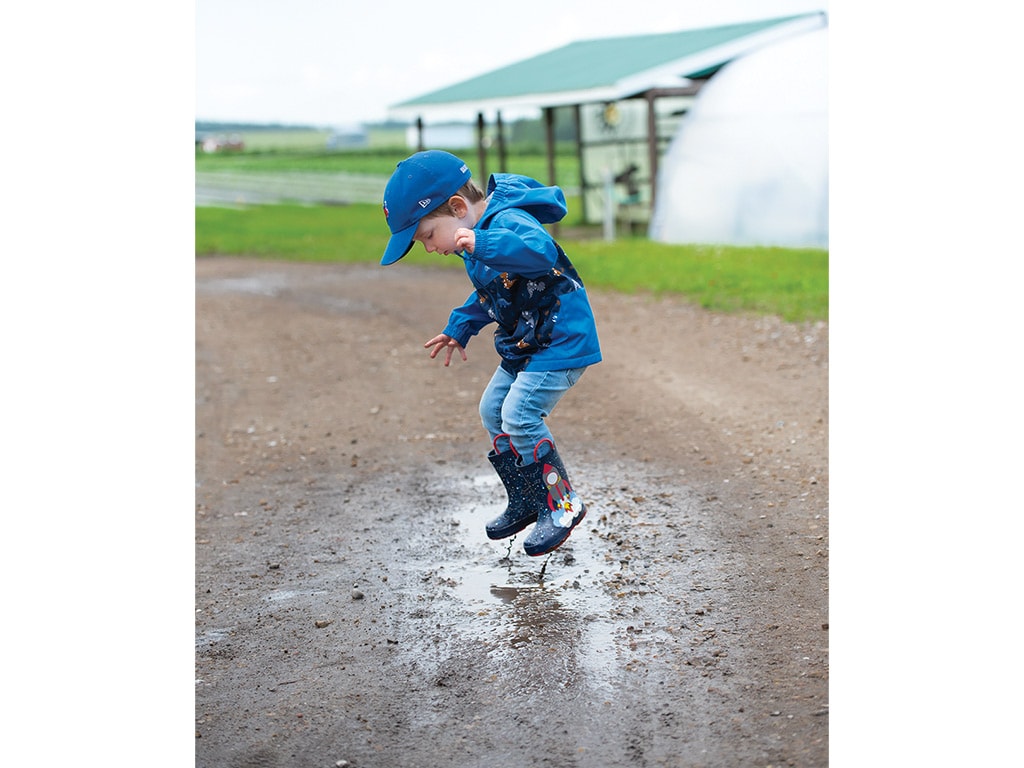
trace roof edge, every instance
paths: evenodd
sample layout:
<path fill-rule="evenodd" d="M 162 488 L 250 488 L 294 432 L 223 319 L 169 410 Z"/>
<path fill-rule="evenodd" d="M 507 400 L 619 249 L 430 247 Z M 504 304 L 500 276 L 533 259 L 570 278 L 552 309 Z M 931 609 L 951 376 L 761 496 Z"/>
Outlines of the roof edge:
<path fill-rule="evenodd" d="M 789 37 L 827 25 L 827 13 L 819 11 L 785 17 L 786 21 L 713 47 L 628 76 L 610 85 L 597 88 L 530 94 L 490 99 L 456 101 L 428 104 L 409 104 L 412 99 L 389 106 L 386 111 L 388 119 L 413 121 L 419 118 L 426 120 L 471 120 L 481 113 L 535 112 L 548 107 L 558 107 L 620 100 L 659 87 L 686 87 L 694 84 L 693 77 L 722 66 L 732 60 Z"/>
<path fill-rule="evenodd" d="M 797 34 L 827 26 L 827 21 L 823 13 L 813 14 L 768 28 L 714 47 L 632 75 L 619 81 L 616 85 L 619 91 L 625 95 L 653 88 L 656 81 L 675 77 L 682 80 L 694 77 L 707 70 L 720 67 L 732 60 Z"/>

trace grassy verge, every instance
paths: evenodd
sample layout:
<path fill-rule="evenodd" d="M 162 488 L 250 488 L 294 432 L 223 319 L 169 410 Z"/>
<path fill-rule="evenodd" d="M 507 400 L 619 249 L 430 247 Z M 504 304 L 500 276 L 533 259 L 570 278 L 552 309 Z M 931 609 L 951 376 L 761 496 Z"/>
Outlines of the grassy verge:
<path fill-rule="evenodd" d="M 790 322 L 828 320 L 828 254 L 827 250 L 683 245 L 667 245 L 636 237 L 609 241 L 561 237 L 561 243 L 589 286 L 631 293 L 678 294 L 710 310 L 777 315 Z M 197 207 L 195 211 L 195 251 L 198 256 L 214 254 L 245 255 L 284 260 L 331 262 L 378 262 L 387 240 L 387 230 L 379 206 L 366 204 L 339 207 L 271 205 L 241 209 Z M 441 265 L 461 270 L 461 261 L 427 254 L 418 245 L 406 258 L 410 263 Z"/>
<path fill-rule="evenodd" d="M 707 309 L 730 312 L 748 312 L 777 315 L 788 321 L 828 320 L 828 251 L 808 249 L 690 245 L 669 245 L 636 238 L 612 242 L 590 241 L 571 243 L 571 258 L 588 285 L 612 288 L 626 293 L 679 294 Z"/>

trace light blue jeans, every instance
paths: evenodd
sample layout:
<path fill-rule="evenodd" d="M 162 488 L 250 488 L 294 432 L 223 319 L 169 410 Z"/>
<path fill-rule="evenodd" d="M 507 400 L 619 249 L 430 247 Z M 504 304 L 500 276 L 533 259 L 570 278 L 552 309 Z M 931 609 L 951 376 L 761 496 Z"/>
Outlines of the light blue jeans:
<path fill-rule="evenodd" d="M 522 465 L 532 464 L 535 460 L 534 449 L 544 438 L 554 442 L 545 420 L 562 397 L 579 379 L 587 367 L 564 370 L 510 373 L 499 365 L 482 396 L 479 409 L 482 422 L 492 441 L 500 434 L 508 434 L 513 448 L 522 458 Z M 541 456 L 548 451 L 546 445 L 541 451 Z M 499 443 L 499 449 L 505 450 Z"/>

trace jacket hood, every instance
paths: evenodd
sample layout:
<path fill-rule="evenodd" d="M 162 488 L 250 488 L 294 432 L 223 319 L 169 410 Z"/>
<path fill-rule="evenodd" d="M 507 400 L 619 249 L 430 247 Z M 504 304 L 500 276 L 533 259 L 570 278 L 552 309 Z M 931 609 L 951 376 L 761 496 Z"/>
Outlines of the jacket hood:
<path fill-rule="evenodd" d="M 534 179 L 514 174 L 492 174 L 488 182 L 487 193 L 490 197 L 484 216 L 485 220 L 509 208 L 517 208 L 527 212 L 543 224 L 555 223 L 563 219 L 567 212 L 567 208 L 564 194 L 558 186 L 544 186 Z"/>

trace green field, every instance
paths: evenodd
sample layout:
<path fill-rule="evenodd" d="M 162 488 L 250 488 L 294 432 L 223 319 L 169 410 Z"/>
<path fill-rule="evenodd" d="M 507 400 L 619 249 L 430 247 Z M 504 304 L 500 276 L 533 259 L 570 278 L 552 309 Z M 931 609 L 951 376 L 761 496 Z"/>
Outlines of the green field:
<path fill-rule="evenodd" d="M 641 294 L 677 294 L 711 310 L 778 315 L 789 322 L 828 320 L 828 250 L 681 245 L 666 245 L 635 236 L 609 242 L 599 239 L 599 228 L 589 233 L 573 230 L 574 237 L 558 237 L 588 286 Z M 244 208 L 200 207 L 195 208 L 195 251 L 197 256 L 217 254 L 256 256 L 261 258 L 319 262 L 359 262 L 378 263 L 389 234 L 379 205 L 356 204 L 344 206 L 263 205 Z M 411 263 L 440 265 L 462 271 L 462 260 L 427 254 L 418 245 L 405 259 Z"/>
<path fill-rule="evenodd" d="M 828 250 L 684 245 L 667 245 L 628 235 L 607 243 L 601 238 L 601 228 L 578 226 L 579 200 L 569 197 L 569 211 L 558 238 L 588 285 L 636 294 L 678 294 L 703 307 L 720 311 L 774 314 L 788 321 L 828 320 Z M 325 262 L 379 262 L 388 234 L 379 204 L 356 202 L 348 205 L 284 204 L 231 207 L 195 207 L 195 255 L 219 254 L 256 256 L 261 258 Z M 380 177 L 381 187 L 399 162 L 411 152 L 403 147 L 337 150 L 326 150 L 327 131 L 314 130 L 244 131 L 245 151 L 208 154 L 196 149 L 196 176 L 240 175 L 263 182 L 281 176 L 316 179 L 339 173 Z M 528 145 L 508 146 L 508 171 L 547 180 L 547 161 L 542 147 Z M 579 167 L 573 143 L 559 143 L 556 158 L 557 183 L 568 191 L 577 188 Z M 428 255 L 417 245 L 405 260 L 462 270 L 461 260 Z M 493 172 L 499 169 L 496 150 L 492 146 L 486 162 Z M 475 165 L 476 150 L 455 150 Z"/>

